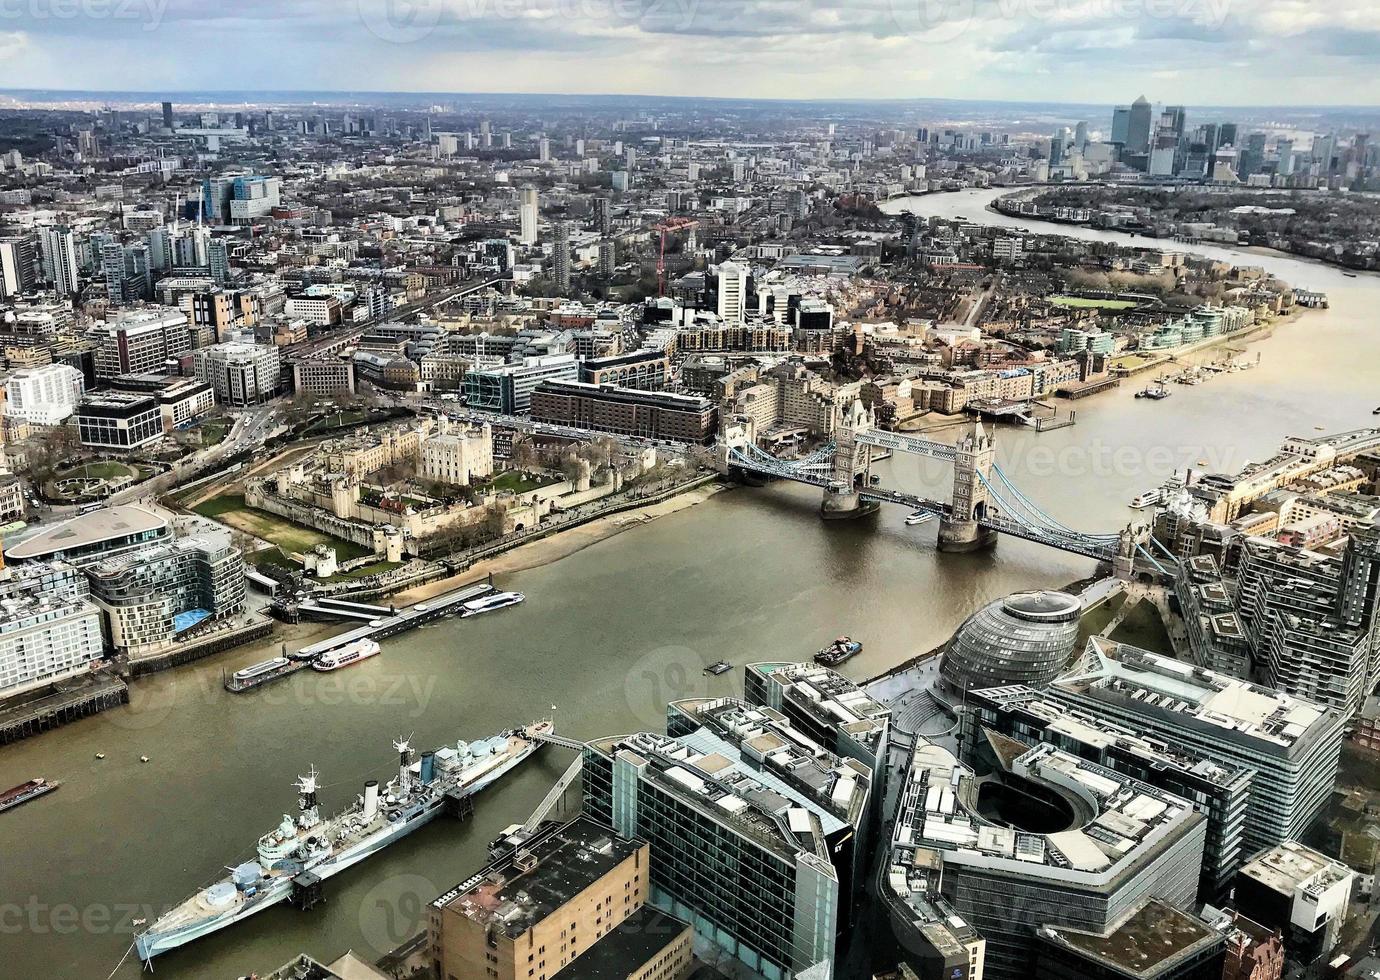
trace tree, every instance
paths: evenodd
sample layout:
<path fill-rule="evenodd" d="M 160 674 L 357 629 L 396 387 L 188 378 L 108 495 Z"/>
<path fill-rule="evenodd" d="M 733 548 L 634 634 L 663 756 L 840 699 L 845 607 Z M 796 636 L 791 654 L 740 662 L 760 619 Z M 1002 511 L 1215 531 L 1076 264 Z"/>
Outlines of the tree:
<path fill-rule="evenodd" d="M 540 467 L 538 452 L 530 437 L 522 436 L 514 439 L 510 461 L 515 469 L 525 472 L 532 472 Z"/>

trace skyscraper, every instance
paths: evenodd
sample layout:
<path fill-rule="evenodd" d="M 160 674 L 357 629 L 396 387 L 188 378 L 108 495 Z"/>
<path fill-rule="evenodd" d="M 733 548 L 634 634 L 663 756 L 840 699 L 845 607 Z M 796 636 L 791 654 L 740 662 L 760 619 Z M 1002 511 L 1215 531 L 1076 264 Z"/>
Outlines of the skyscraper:
<path fill-rule="evenodd" d="M 607 197 L 600 196 L 595 198 L 593 202 L 595 223 L 596 228 L 601 235 L 608 235 L 611 230 L 611 211 L 610 202 Z"/>
<path fill-rule="evenodd" d="M 1128 143 L 1131 111 L 1130 107 L 1120 106 L 1114 109 L 1110 142 L 1124 146 Z"/>
<path fill-rule="evenodd" d="M 1126 148 L 1131 154 L 1145 155 L 1149 153 L 1151 146 L 1152 118 L 1153 114 L 1151 104 L 1142 95 L 1131 106 L 1128 115 Z"/>
<path fill-rule="evenodd" d="M 1058 166 L 1062 164 L 1064 157 L 1067 133 L 1066 128 L 1062 127 L 1057 130 L 1051 139 L 1048 159 L 1051 166 Z"/>
<path fill-rule="evenodd" d="M 1167 106 L 1162 117 L 1162 128 L 1166 126 L 1180 139 L 1184 137 L 1186 130 L 1186 110 L 1184 106 Z"/>
<path fill-rule="evenodd" d="M 35 250 L 32 239 L 25 237 L 0 238 L 0 299 L 14 297 L 33 288 L 35 280 L 34 271 Z"/>
<path fill-rule="evenodd" d="M 1263 167 L 1266 147 L 1266 133 L 1252 133 L 1247 137 L 1246 146 L 1240 156 L 1239 177 L 1243 180 L 1256 173 Z"/>
<path fill-rule="evenodd" d="M 570 288 L 571 266 L 570 223 L 564 220 L 553 223 L 553 276 L 555 287 L 562 293 L 568 292 Z"/>
<path fill-rule="evenodd" d="M 102 246 L 100 253 L 101 269 L 105 277 L 108 298 L 111 305 L 122 305 L 130 300 L 125 295 L 124 285 L 126 278 L 125 250 L 119 242 L 112 242 Z"/>
<path fill-rule="evenodd" d="M 598 250 L 599 264 L 599 273 L 601 278 L 609 279 L 613 277 L 616 267 L 616 242 L 610 238 L 606 238 L 600 241 Z"/>
<path fill-rule="evenodd" d="M 540 162 L 547 162 L 551 159 L 550 154 L 550 143 L 548 138 L 542 136 L 538 143 L 538 157 Z"/>
<path fill-rule="evenodd" d="M 173 103 L 165 100 L 162 104 L 162 109 L 163 125 L 165 129 L 170 131 L 175 128 L 173 110 Z"/>
<path fill-rule="evenodd" d="M 718 314 L 725 323 L 740 324 L 744 322 L 746 310 L 748 268 L 730 261 L 719 265 Z"/>
<path fill-rule="evenodd" d="M 223 285 L 229 282 L 231 275 L 228 250 L 228 244 L 226 238 L 213 238 L 207 244 L 207 250 L 208 262 L 211 276 L 218 285 Z"/>
<path fill-rule="evenodd" d="M 528 185 L 521 190 L 520 217 L 520 244 L 527 245 L 534 245 L 538 239 L 539 199 L 537 189 Z"/>
<path fill-rule="evenodd" d="M 55 290 L 61 294 L 71 295 L 79 290 L 79 282 L 75 240 L 72 231 L 67 226 L 48 226 L 41 230 L 40 241 L 44 278 L 53 284 Z"/>

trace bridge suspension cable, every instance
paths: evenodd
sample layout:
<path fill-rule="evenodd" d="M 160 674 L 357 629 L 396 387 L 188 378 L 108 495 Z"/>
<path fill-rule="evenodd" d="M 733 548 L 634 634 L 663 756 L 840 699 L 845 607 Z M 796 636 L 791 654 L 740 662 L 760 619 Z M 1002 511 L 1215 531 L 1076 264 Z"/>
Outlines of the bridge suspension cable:
<path fill-rule="evenodd" d="M 978 472 L 978 478 L 997 504 L 1002 508 L 1006 518 L 1042 535 L 1052 538 L 1083 543 L 1098 549 L 1108 548 L 1119 540 L 1119 535 L 1093 535 L 1075 531 L 1055 522 L 1036 506 L 1027 502 L 1021 503 L 1025 498 L 1008 485 L 1009 490 L 1015 492 L 1018 503 L 1013 504 L 1000 489 Z"/>
<path fill-rule="evenodd" d="M 998 465 L 994 464 L 991 471 L 1023 506 L 1024 510 L 1035 516 L 1039 522 L 1052 529 L 1086 539 L 1100 541 L 1119 541 L 1119 534 L 1092 534 L 1078 531 L 1060 523 L 1027 497 L 1020 489 L 1001 469 Z"/>

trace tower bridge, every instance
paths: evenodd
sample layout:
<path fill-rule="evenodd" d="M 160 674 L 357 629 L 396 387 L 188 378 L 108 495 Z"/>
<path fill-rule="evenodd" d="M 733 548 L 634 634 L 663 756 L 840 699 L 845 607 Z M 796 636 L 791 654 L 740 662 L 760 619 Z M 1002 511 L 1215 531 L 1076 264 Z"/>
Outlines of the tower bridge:
<path fill-rule="evenodd" d="M 831 442 L 798 459 L 781 459 L 759 448 L 751 438 L 751 426 L 730 421 L 719 439 L 719 466 L 726 472 L 738 471 L 813 485 L 823 489 L 822 515 L 827 519 L 853 518 L 871 513 L 886 502 L 933 514 L 940 519 L 939 549 L 948 552 L 970 552 L 992 547 L 1003 534 L 1115 565 L 1119 573 L 1129 576 L 1138 565 L 1169 575 L 1176 561 L 1150 537 L 1149 528 L 1127 529 L 1114 533 L 1087 533 L 1064 526 L 1028 498 L 996 463 L 993 439 L 980 421 L 973 424 L 956 444 L 938 442 L 921 436 L 879 430 L 859 402 L 842 410 Z M 953 463 L 953 482 L 949 501 L 941 501 L 871 484 L 873 450 L 909 454 Z"/>

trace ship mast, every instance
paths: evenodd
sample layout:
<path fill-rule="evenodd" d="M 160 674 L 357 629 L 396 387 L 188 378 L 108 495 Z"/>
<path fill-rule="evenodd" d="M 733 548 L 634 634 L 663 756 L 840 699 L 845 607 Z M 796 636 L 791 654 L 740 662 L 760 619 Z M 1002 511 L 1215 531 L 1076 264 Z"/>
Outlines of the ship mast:
<path fill-rule="evenodd" d="M 406 739 L 398 739 L 393 742 L 393 746 L 399 754 L 399 766 L 397 784 L 399 798 L 406 797 L 410 791 L 410 741 Z"/>
<path fill-rule="evenodd" d="M 317 792 L 319 774 L 312 765 L 307 775 L 298 777 L 296 784 L 299 795 L 299 811 L 298 824 L 303 829 L 309 828 L 320 822 L 319 817 Z"/>

